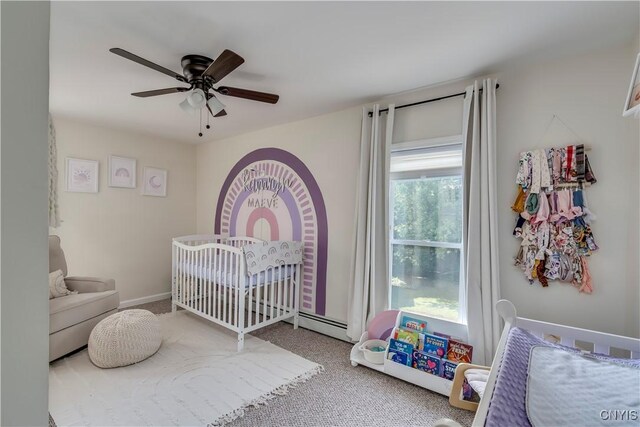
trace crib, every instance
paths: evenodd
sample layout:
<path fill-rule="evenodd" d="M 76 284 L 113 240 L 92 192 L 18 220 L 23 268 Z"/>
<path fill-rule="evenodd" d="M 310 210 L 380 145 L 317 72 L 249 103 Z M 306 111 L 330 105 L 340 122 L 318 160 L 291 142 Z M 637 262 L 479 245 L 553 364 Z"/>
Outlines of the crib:
<path fill-rule="evenodd" d="M 298 328 L 299 312 L 299 283 L 301 263 L 272 267 L 253 275 L 248 275 L 243 248 L 246 244 L 265 242 L 251 237 L 226 237 L 219 235 L 192 235 L 174 238 L 172 244 L 172 313 L 179 307 L 235 332 L 238 336 L 237 348 L 239 352 L 244 348 L 244 334 L 286 319 L 293 319 L 294 330 Z"/>

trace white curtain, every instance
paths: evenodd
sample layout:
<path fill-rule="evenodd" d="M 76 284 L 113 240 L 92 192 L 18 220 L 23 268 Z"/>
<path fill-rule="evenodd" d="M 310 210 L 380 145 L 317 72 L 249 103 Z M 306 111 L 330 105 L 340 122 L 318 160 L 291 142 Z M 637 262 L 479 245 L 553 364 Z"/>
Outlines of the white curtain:
<path fill-rule="evenodd" d="M 466 89 L 463 117 L 464 157 L 464 210 L 463 233 L 467 295 L 467 318 L 470 343 L 474 346 L 474 363 L 490 364 L 500 336 L 500 324 L 495 305 L 499 298 L 498 234 L 497 225 L 496 150 L 496 79 L 485 79 L 481 84 L 477 81 Z"/>
<path fill-rule="evenodd" d="M 49 173 L 49 181 L 48 185 L 49 189 L 49 226 L 55 228 L 59 227 L 60 221 L 58 207 L 57 186 L 58 180 L 57 157 L 57 150 L 55 129 L 50 115 L 49 117 L 49 133 L 48 137 L 49 153 L 48 163 Z"/>
<path fill-rule="evenodd" d="M 370 118 L 368 109 L 363 109 L 358 185 L 356 197 L 354 256 L 353 260 L 348 303 L 348 314 L 347 335 L 354 340 L 359 340 L 371 318 L 388 307 L 389 281 L 388 277 L 389 219 L 389 173 L 390 151 L 394 118 L 394 105 L 389 106 L 385 124 L 380 119 L 380 106 L 375 104 Z"/>

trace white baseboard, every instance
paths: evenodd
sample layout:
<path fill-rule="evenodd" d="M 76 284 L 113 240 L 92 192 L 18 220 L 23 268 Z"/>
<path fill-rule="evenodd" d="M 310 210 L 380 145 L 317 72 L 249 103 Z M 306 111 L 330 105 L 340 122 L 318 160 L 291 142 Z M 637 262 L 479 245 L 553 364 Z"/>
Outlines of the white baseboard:
<path fill-rule="evenodd" d="M 300 311 L 299 322 L 299 326 L 346 342 L 354 342 L 346 334 L 346 324 L 319 316 L 306 313 Z M 157 294 L 145 297 L 122 301 L 119 306 L 120 309 L 171 298 L 171 292 L 164 292 L 166 293 Z M 293 319 L 286 319 L 285 322 L 289 323 L 293 323 Z M 260 311 L 265 312 L 264 306 Z"/>
<path fill-rule="evenodd" d="M 171 298 L 171 292 L 167 292 L 148 296 L 139 298 L 122 301 L 120 302 L 119 309 L 126 308 L 138 305 L 157 301 Z"/>

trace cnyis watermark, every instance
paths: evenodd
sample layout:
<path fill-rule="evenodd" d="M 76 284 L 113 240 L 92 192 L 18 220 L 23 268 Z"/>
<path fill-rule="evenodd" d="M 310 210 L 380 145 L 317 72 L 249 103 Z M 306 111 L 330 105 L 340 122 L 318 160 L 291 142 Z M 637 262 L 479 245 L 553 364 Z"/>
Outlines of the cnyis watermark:
<path fill-rule="evenodd" d="M 640 419 L 639 415 L 637 410 L 621 409 L 608 409 L 606 410 L 601 410 L 599 414 L 600 418 L 604 421 L 609 421 L 613 422 L 620 421 L 636 421 Z"/>

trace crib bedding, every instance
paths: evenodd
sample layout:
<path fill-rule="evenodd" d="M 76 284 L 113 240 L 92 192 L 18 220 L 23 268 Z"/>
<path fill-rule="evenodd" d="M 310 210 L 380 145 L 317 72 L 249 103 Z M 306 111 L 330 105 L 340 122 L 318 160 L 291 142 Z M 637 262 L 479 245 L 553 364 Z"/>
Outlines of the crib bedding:
<path fill-rule="evenodd" d="M 179 267 L 179 271 L 184 271 L 187 275 L 192 276 L 205 281 L 211 278 L 213 283 L 229 287 L 236 283 L 236 274 L 223 274 L 220 268 L 216 268 L 203 266 L 187 263 L 182 263 Z M 244 282 L 240 280 L 240 285 L 252 288 L 259 286 L 263 286 L 272 282 L 277 283 L 290 277 L 295 273 L 295 266 L 289 265 L 277 267 L 248 276 L 248 280 Z M 227 267 L 226 271 L 230 271 L 234 272 L 237 270 L 231 265 Z"/>
<path fill-rule="evenodd" d="M 502 361 L 500 365 L 493 394 L 489 406 L 485 426 L 490 427 L 496 427 L 508 425 L 515 425 L 525 427 L 531 427 L 532 425 L 527 415 L 527 383 L 530 353 L 533 348 L 539 346 L 561 349 L 568 352 L 579 354 L 579 350 L 548 342 L 535 336 L 528 332 L 519 328 L 513 328 L 509 333 Z M 634 359 L 619 359 L 608 356 L 592 354 L 592 357 L 601 360 L 605 360 L 629 366 L 634 366 L 640 368 L 640 360 Z"/>

